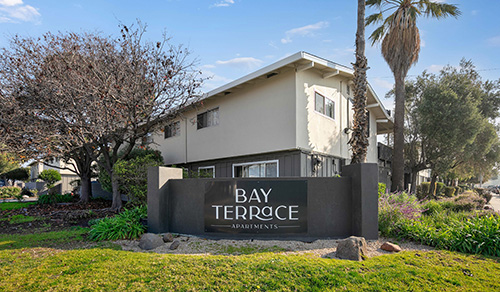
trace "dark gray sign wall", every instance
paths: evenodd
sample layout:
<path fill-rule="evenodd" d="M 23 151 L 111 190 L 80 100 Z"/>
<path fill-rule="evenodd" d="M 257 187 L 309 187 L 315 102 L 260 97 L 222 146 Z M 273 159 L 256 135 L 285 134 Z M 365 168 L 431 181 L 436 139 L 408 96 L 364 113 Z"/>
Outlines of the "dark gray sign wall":
<path fill-rule="evenodd" d="M 206 182 L 205 203 L 204 212 L 205 232 L 216 232 L 236 234 L 240 233 L 261 234 L 303 234 L 307 232 L 307 180 L 289 180 L 285 181 L 273 180 L 227 180 L 225 181 L 214 181 Z"/>
<path fill-rule="evenodd" d="M 357 235 L 372 239 L 378 237 L 377 175 L 378 169 L 376 164 L 363 164 L 357 168 L 350 166 L 352 169 L 348 176 L 333 178 L 225 179 L 169 179 L 162 185 L 158 185 L 158 179 L 148 178 L 148 228 L 150 232 L 159 233 L 168 232 L 190 234 L 213 238 L 256 238 L 271 239 L 290 238 L 301 239 L 338 238 Z M 239 192 L 238 204 L 236 200 L 236 188 L 245 189 L 247 209 L 252 205 L 260 207 L 260 213 L 265 206 L 302 206 L 292 208 L 292 219 L 300 215 L 300 220 L 289 220 L 285 224 L 290 224 L 290 230 L 286 231 L 287 227 L 273 230 L 262 225 L 253 230 L 242 228 L 229 228 L 226 223 L 219 224 L 224 215 L 224 207 L 212 207 L 212 205 L 221 206 L 234 206 L 227 208 L 226 218 L 235 218 L 237 205 L 244 205 L 243 191 Z M 161 175 L 163 167 L 149 170 L 151 176 Z M 239 208 L 239 225 L 246 222 L 241 216 L 243 208 Z M 284 218 L 285 214 L 283 207 L 278 210 L 278 216 Z M 268 195 L 268 205 L 264 204 L 264 193 Z M 291 225 L 293 221 L 300 221 L 304 225 Z M 279 218 L 273 218 L 272 224 L 279 224 Z M 248 201 L 253 190 L 256 190 L 249 205 Z M 218 222 L 215 212 L 216 208 L 220 212 Z M 256 198 L 256 194 L 260 194 L 260 204 Z M 269 214 L 268 207 L 264 213 Z M 223 227 L 211 225 L 227 225 Z M 365 176 L 375 176 L 369 179 Z M 362 187 L 357 184 L 363 183 Z M 226 190 L 221 192 L 221 188 Z"/>

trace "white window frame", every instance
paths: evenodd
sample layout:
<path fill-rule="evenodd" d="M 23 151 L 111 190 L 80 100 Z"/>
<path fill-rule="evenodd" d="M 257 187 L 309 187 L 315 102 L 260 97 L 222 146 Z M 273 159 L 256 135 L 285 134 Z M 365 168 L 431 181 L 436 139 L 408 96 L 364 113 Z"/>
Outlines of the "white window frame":
<path fill-rule="evenodd" d="M 336 113 L 336 105 L 335 101 L 331 98 L 327 97 L 327 95 L 315 90 L 314 93 L 314 112 L 322 116 L 335 121 Z M 329 100 L 333 103 L 333 117 L 331 117 L 323 113 L 316 110 L 316 94 L 317 94 L 321 95 L 324 99 L 328 99 Z M 326 108 L 326 100 L 323 103 L 323 109 L 325 112 Z"/>
<path fill-rule="evenodd" d="M 198 175 L 200 175 L 200 170 L 211 169 L 213 170 L 213 177 L 211 178 L 215 178 L 216 177 L 216 173 L 215 166 L 205 166 L 203 167 L 198 167 Z"/>
<path fill-rule="evenodd" d="M 232 178 L 235 178 L 235 167 L 239 166 L 243 166 L 257 164 L 258 164 L 277 163 L 277 176 L 275 177 L 280 177 L 279 170 L 279 160 L 267 160 L 265 161 L 257 161 L 242 163 L 237 163 L 232 165 Z M 266 178 L 265 176 L 264 178 Z"/>

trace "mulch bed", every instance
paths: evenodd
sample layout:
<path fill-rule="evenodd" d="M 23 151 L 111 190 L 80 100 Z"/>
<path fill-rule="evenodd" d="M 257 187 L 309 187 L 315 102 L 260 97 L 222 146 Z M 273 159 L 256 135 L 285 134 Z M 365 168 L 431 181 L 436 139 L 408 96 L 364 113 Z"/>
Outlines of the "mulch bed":
<path fill-rule="evenodd" d="M 88 220 L 117 215 L 116 212 L 111 210 L 111 201 L 97 200 L 86 203 L 67 203 L 35 205 L 31 205 L 25 208 L 14 210 L 6 210 L 0 211 L 0 218 L 8 218 L 16 215 L 20 215 L 36 217 L 36 220 L 29 222 L 16 224 L 12 224 L 7 220 L 0 221 L 0 233 L 8 234 L 31 233 L 37 230 L 43 229 L 45 231 L 58 231 L 73 226 L 77 226 L 88 227 Z"/>

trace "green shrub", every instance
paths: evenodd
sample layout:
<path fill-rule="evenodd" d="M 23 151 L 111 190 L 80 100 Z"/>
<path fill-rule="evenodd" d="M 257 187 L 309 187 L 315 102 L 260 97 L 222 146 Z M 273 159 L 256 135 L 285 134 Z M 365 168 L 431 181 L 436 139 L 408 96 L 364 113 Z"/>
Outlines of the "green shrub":
<path fill-rule="evenodd" d="M 394 193 L 382 195 L 379 199 L 379 214 L 378 218 L 379 224 L 379 230 L 384 234 L 391 234 L 395 226 L 394 224 L 404 219 L 408 219 L 413 220 L 419 218 L 424 210 L 425 210 L 416 197 L 403 192 L 404 193 Z"/>
<path fill-rule="evenodd" d="M 57 171 L 53 169 L 45 169 L 47 170 L 43 170 L 39 175 L 38 178 L 46 182 L 47 184 L 47 188 L 50 189 L 54 187 L 55 183 L 61 180 L 61 174 Z"/>
<path fill-rule="evenodd" d="M 21 188 L 14 186 L 7 186 L 3 187 L 0 187 L 0 198 L 17 198 L 20 196 L 21 192 Z"/>
<path fill-rule="evenodd" d="M 94 241 L 109 240 L 134 239 L 139 237 L 145 232 L 146 228 L 141 222 L 142 219 L 147 217 L 147 210 L 146 206 L 140 206 L 129 210 L 125 209 L 124 211 L 113 217 L 108 217 L 96 220 L 89 221 L 89 225 L 91 225 L 91 229 L 89 233 L 89 238 Z"/>
<path fill-rule="evenodd" d="M 429 193 L 430 183 L 428 182 L 424 182 L 422 183 L 416 187 L 416 192 L 415 194 L 419 201 L 420 200 L 424 200 L 428 198 L 429 197 Z"/>
<path fill-rule="evenodd" d="M 445 187 L 446 187 L 444 183 L 440 182 L 436 182 L 436 185 L 435 196 L 440 196 L 444 195 Z"/>
<path fill-rule="evenodd" d="M 120 185 L 120 191 L 128 195 L 129 200 L 127 204 L 136 205 L 143 205 L 147 204 L 147 172 L 149 167 L 162 165 L 152 153 L 144 156 L 140 156 L 129 160 L 120 160 L 115 164 L 113 168 L 115 175 L 116 175 Z"/>
<path fill-rule="evenodd" d="M 487 189 L 483 188 L 475 188 L 473 191 L 480 196 L 486 200 L 486 203 L 489 203 L 492 197 L 492 196 L 491 192 Z"/>
<path fill-rule="evenodd" d="M 455 192 L 454 195 L 458 195 L 462 193 L 464 191 L 460 186 L 456 186 L 455 188 Z"/>
<path fill-rule="evenodd" d="M 37 202 L 39 204 L 50 204 L 63 203 L 72 202 L 75 200 L 75 196 L 69 193 L 63 195 L 59 194 L 55 194 L 47 193 L 49 194 L 40 195 Z"/>
<path fill-rule="evenodd" d="M 444 196 L 447 197 L 453 197 L 453 196 L 455 193 L 455 188 L 453 187 L 446 186 L 444 190 Z"/>
<path fill-rule="evenodd" d="M 426 215 L 438 214 L 444 210 L 443 204 L 441 202 L 434 200 L 430 200 L 423 204 L 423 209 L 426 211 L 423 211 L 423 214 Z"/>
<path fill-rule="evenodd" d="M 386 184 L 382 183 L 379 182 L 378 185 L 378 196 L 379 198 L 384 194 L 386 193 Z"/>
<path fill-rule="evenodd" d="M 163 157 L 160 151 L 147 148 L 144 149 L 140 148 L 134 148 L 131 152 L 126 159 L 121 159 L 118 161 L 124 161 L 135 160 L 139 158 L 143 158 L 147 156 L 158 163 L 158 165 L 163 165 Z M 111 180 L 106 170 L 99 166 L 99 171 L 98 178 L 99 176 L 99 181 L 103 190 L 110 192 L 112 192 Z M 124 193 L 128 192 L 122 188 L 120 192 Z M 121 153 L 117 156 L 122 156 L 124 153 Z"/>

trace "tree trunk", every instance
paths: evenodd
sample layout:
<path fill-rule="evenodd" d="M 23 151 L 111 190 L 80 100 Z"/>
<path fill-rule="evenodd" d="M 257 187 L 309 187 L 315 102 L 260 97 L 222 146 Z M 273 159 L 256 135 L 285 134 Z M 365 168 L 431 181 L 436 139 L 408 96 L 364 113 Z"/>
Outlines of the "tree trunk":
<path fill-rule="evenodd" d="M 416 189 L 416 183 L 418 171 L 412 170 L 411 177 L 411 182 L 410 193 L 414 194 Z"/>
<path fill-rule="evenodd" d="M 395 74 L 395 106 L 394 129 L 394 144 L 392 162 L 392 180 L 391 191 L 404 191 L 404 116 L 405 110 L 404 106 L 405 96 L 405 87 L 403 74 Z"/>
<path fill-rule="evenodd" d="M 351 164 L 366 162 L 366 155 L 369 142 L 368 142 L 366 104 L 366 97 L 367 81 L 366 83 L 367 60 L 365 56 L 365 0 L 358 0 L 357 30 L 356 35 L 356 63 L 353 64 L 354 70 L 354 109 L 353 132 L 351 138 L 348 143 L 350 144 L 352 152 L 352 157 Z"/>
<path fill-rule="evenodd" d="M 122 202 L 121 195 L 119 189 L 119 183 L 117 178 L 112 172 L 109 173 L 111 179 L 112 185 L 112 204 L 111 209 L 119 212 L 122 207 Z"/>
<path fill-rule="evenodd" d="M 436 186 L 437 176 L 436 174 L 432 174 L 431 183 L 430 182 L 429 193 L 429 197 L 435 199 L 436 197 Z"/>
<path fill-rule="evenodd" d="M 92 193 L 91 180 L 90 176 L 86 175 L 82 175 L 80 178 L 81 182 L 80 198 L 80 202 L 83 203 L 88 203 L 91 197 L 92 197 Z"/>

